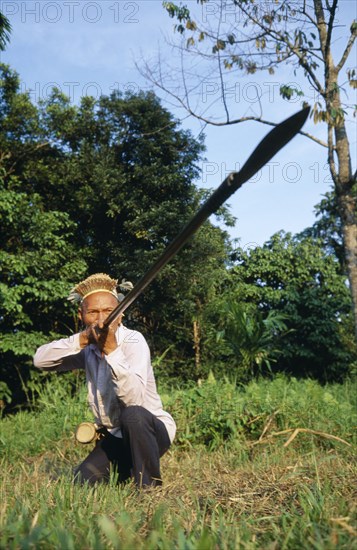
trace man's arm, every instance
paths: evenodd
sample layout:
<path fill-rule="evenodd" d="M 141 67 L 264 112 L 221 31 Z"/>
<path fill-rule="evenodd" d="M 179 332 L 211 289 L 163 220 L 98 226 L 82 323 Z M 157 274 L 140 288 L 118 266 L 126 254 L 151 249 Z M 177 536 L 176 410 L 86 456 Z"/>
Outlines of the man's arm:
<path fill-rule="evenodd" d="M 38 348 L 34 357 L 34 363 L 35 367 L 46 370 L 59 372 L 77 369 L 85 369 L 84 359 L 84 355 L 81 351 L 80 338 L 80 334 L 76 334 L 69 337 L 48 343 L 43 345 Z"/>

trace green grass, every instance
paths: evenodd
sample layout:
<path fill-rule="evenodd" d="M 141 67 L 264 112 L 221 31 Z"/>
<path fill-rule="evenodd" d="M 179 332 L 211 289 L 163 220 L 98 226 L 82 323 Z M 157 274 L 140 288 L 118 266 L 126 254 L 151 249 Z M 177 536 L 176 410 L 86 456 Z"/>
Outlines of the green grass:
<path fill-rule="evenodd" d="M 161 388 L 164 403 L 178 422 L 178 436 L 170 451 L 162 458 L 163 488 L 140 492 L 131 484 L 116 488 L 114 480 L 108 485 L 93 488 L 74 486 L 71 482 L 72 469 L 89 451 L 74 441 L 74 429 L 79 422 L 91 418 L 86 406 L 84 387 L 71 392 L 65 377 L 52 375 L 50 385 L 41 390 L 37 407 L 31 412 L 22 411 L 1 421 L 1 503 L 0 548 L 5 549 L 168 549 L 196 550 L 241 549 L 351 549 L 356 544 L 355 503 L 356 471 L 354 463 L 355 389 L 350 382 L 322 387 L 310 380 L 300 381 L 279 377 L 272 381 L 260 380 L 240 389 L 227 380 L 215 381 L 212 377 L 200 385 L 184 389 Z M 294 428 L 303 428 L 310 431 L 301 432 L 286 446 Z M 331 434 L 341 440 L 330 439 Z"/>

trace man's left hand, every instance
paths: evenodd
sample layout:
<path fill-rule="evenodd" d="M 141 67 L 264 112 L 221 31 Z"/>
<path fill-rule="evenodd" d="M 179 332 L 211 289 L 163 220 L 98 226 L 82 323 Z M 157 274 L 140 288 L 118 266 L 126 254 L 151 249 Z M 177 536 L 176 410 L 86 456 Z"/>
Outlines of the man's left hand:
<path fill-rule="evenodd" d="M 98 323 L 98 327 L 100 330 L 97 341 L 97 345 L 99 349 L 103 354 L 107 355 L 114 351 L 118 346 L 115 334 L 118 326 L 118 322 L 116 321 L 104 329 L 103 328 L 103 323 Z"/>
<path fill-rule="evenodd" d="M 92 332 L 94 339 L 95 337 L 97 347 L 103 354 L 107 355 L 111 353 L 117 349 L 118 345 L 116 338 L 116 333 L 117 329 L 121 322 L 122 316 L 118 316 L 120 317 L 115 320 L 107 327 L 103 329 L 103 322 L 99 321 L 95 327 L 92 327 Z M 98 327 L 99 331 L 96 331 L 96 327 Z"/>

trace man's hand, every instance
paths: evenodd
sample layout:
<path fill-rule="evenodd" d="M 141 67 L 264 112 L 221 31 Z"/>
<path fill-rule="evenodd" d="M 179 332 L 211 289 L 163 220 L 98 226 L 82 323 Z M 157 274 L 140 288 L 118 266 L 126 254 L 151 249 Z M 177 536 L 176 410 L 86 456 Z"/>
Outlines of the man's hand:
<path fill-rule="evenodd" d="M 81 349 L 82 349 L 87 346 L 94 343 L 95 345 L 97 342 L 97 336 L 95 332 L 95 328 L 97 325 L 97 323 L 93 323 L 93 324 L 88 326 L 81 332 L 80 333 L 79 337 L 80 345 Z"/>
<path fill-rule="evenodd" d="M 115 334 L 123 316 L 118 317 L 114 322 L 103 330 L 103 322 L 100 321 L 87 326 L 85 330 L 80 333 L 80 347 L 83 348 L 90 344 L 95 344 L 102 353 L 103 354 L 107 355 L 115 350 L 118 346 Z"/>
<path fill-rule="evenodd" d="M 97 345 L 99 349 L 103 354 L 107 355 L 115 350 L 118 346 L 115 334 L 118 326 L 118 321 L 114 321 L 113 323 L 104 329 L 103 328 L 103 323 L 99 322 L 98 324 L 99 332 L 98 336 Z"/>

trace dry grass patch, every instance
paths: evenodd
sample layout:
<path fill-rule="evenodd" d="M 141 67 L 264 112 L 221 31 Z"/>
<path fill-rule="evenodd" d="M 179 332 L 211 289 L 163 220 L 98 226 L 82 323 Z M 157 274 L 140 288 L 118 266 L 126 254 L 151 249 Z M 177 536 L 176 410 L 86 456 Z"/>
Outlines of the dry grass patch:
<path fill-rule="evenodd" d="M 353 400 L 350 385 L 322 388 L 314 383 L 277 380 L 270 383 L 253 384 L 247 388 L 247 396 L 232 386 L 213 384 L 179 393 L 182 401 L 173 398 L 174 416 L 178 418 L 178 439 L 162 460 L 163 487 L 138 492 L 133 483 L 117 487 L 114 482 L 93 488 L 71 484 L 73 468 L 90 452 L 91 446 L 81 446 L 74 441 L 72 412 L 77 410 L 74 404 L 69 415 L 61 400 L 33 414 L 20 414 L 3 421 L 2 460 L 0 547 L 12 550 L 28 549 L 45 550 L 112 550 L 118 548 L 126 550 L 293 550 L 309 548 L 316 550 L 351 550 L 356 542 L 356 499 L 357 475 L 353 450 Z M 237 410 L 221 410 L 220 405 L 226 398 L 227 388 L 237 400 Z M 81 416 L 84 405 L 79 403 L 77 417 Z M 196 411 L 208 411 L 202 418 Z"/>
<path fill-rule="evenodd" d="M 160 499 L 180 499 L 191 506 L 197 501 L 202 502 L 208 498 L 215 501 L 215 505 L 228 509 L 234 509 L 238 515 L 248 513 L 256 517 L 264 515 L 278 515 L 290 509 L 292 503 L 298 504 L 297 496 L 302 487 L 319 487 L 332 484 L 335 490 L 345 497 L 352 507 L 355 502 L 357 483 L 357 471 L 350 462 L 334 453 L 315 456 L 309 454 L 302 456 L 294 452 L 281 457 L 281 464 L 264 464 L 262 458 L 244 462 L 239 466 L 231 466 L 235 456 L 230 451 L 207 453 L 193 450 L 189 452 L 172 452 L 162 459 L 162 468 L 166 482 L 160 495 Z M 263 453 L 273 455 L 274 448 Z"/>
<path fill-rule="evenodd" d="M 55 449 L 7 466 L 2 482 L 2 525 L 6 524 L 7 518 L 16 507 L 28 511 L 27 524 L 22 527 L 28 538 L 37 529 L 47 530 L 52 514 L 62 518 L 68 532 L 65 536 L 74 538 L 73 548 L 101 548 L 99 542 L 86 542 L 84 546 L 79 545 L 84 522 L 92 526 L 93 531 L 91 541 L 104 541 L 102 548 L 119 548 L 166 549 L 180 548 L 179 539 L 191 541 L 186 548 L 200 548 L 199 542 L 203 536 L 207 549 L 264 548 L 277 541 L 286 540 L 286 548 L 295 548 L 302 529 L 307 529 L 307 539 L 315 540 L 311 525 L 319 526 L 326 542 L 315 548 L 352 548 L 356 533 L 354 524 L 357 480 L 356 470 L 349 456 L 342 456 L 335 450 L 326 451 L 320 449 L 302 454 L 293 449 L 285 449 L 277 445 L 251 449 L 240 455 L 231 449 L 208 452 L 202 447 L 188 451 L 175 447 L 162 458 L 163 487 L 138 492 L 132 483 L 123 487 L 103 486 L 97 489 L 79 488 L 69 483 L 73 466 L 89 449 L 73 447 L 73 441 L 68 439 L 56 444 Z M 48 548 L 56 548 L 56 544 L 48 544 Z M 12 548 L 21 548 L 21 544 L 14 544 Z"/>

